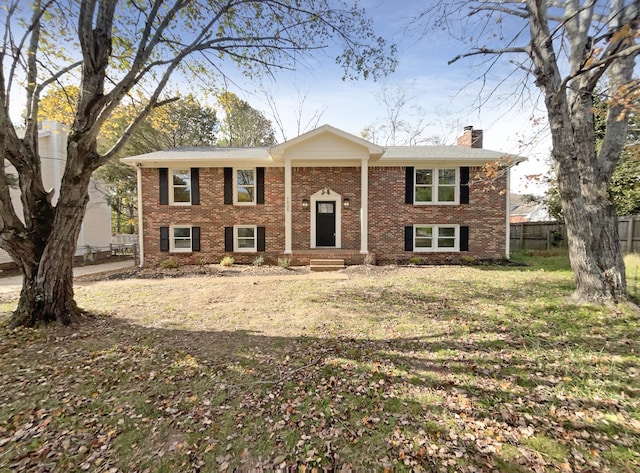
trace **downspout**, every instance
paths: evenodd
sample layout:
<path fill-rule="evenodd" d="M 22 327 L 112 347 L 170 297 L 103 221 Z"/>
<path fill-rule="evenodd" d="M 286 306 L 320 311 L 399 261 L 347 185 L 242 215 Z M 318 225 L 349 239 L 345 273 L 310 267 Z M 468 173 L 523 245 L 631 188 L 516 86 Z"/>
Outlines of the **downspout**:
<path fill-rule="evenodd" d="M 507 260 L 510 259 L 510 207 L 511 209 L 510 202 L 510 173 L 511 169 L 510 167 L 507 173 L 506 186 L 506 243 L 505 248 L 506 246 L 506 252 L 505 257 Z"/>
<path fill-rule="evenodd" d="M 139 267 L 142 268 L 144 263 L 144 243 L 143 220 L 143 210 L 142 187 L 142 170 L 141 163 L 136 163 L 137 175 L 137 189 L 138 211 L 138 218 L 139 262 Z"/>

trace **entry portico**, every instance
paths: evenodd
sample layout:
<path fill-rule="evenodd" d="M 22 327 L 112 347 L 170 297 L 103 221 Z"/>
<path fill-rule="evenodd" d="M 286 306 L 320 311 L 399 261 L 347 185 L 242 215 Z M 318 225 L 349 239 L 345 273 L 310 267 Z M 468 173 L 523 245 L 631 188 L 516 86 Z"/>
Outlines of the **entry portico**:
<path fill-rule="evenodd" d="M 360 254 L 368 254 L 368 171 L 370 162 L 374 162 L 382 156 L 384 149 L 365 140 L 328 125 L 325 125 L 271 149 L 271 155 L 276 162 L 283 162 L 285 169 L 284 178 L 285 196 L 285 254 L 293 254 L 293 169 L 306 167 L 329 168 L 339 168 L 354 167 L 360 169 L 359 190 L 359 216 Z M 331 173 L 327 173 L 327 178 L 322 182 L 311 183 L 313 189 L 318 189 L 313 193 L 301 199 L 307 203 L 310 213 L 310 239 L 309 248 L 342 248 L 342 210 L 348 200 L 344 200 L 342 195 L 332 189 Z M 333 229 L 334 239 L 330 238 Z M 325 239 L 326 232 L 330 233 Z"/>

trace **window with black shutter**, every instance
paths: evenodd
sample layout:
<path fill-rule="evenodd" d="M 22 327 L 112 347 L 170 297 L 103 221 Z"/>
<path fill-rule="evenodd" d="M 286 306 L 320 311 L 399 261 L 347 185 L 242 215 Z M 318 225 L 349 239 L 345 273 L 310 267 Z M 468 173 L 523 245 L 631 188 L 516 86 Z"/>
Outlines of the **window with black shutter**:
<path fill-rule="evenodd" d="M 168 168 L 159 168 L 159 201 L 160 205 L 169 205 L 169 191 L 168 172 Z"/>
<path fill-rule="evenodd" d="M 163 252 L 168 252 L 169 250 L 169 227 L 160 227 L 160 251 Z"/>
<path fill-rule="evenodd" d="M 470 192 L 469 184 L 470 172 L 470 167 L 460 167 L 460 204 L 469 204 Z"/>
<path fill-rule="evenodd" d="M 233 168 L 225 167 L 224 170 L 224 205 L 233 205 Z"/>

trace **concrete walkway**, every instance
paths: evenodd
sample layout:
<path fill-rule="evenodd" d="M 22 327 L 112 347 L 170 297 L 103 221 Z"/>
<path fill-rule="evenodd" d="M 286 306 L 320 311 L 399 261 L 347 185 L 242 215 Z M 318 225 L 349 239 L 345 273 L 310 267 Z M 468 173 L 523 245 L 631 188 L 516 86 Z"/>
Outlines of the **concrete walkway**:
<path fill-rule="evenodd" d="M 91 274 L 93 274 L 126 268 L 134 266 L 134 260 L 126 260 L 117 262 L 83 266 L 74 268 L 73 272 L 75 277 Z M 20 291 L 22 287 L 22 276 L 2 277 L 0 275 L 0 293 L 5 293 L 17 291 Z"/>

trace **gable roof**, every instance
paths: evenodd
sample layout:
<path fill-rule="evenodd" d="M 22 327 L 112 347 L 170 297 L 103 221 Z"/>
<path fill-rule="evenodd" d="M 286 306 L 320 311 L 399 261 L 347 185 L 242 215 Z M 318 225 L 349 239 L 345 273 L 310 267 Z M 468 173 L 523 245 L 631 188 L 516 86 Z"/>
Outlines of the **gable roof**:
<path fill-rule="evenodd" d="M 288 159 L 311 164 L 345 166 L 359 165 L 361 160 L 367 159 L 371 164 L 396 166 L 411 165 L 481 165 L 494 161 L 504 161 L 510 166 L 526 160 L 522 157 L 487 149 L 462 146 L 398 146 L 382 147 L 356 136 L 328 125 L 324 125 L 271 148 L 263 147 L 192 147 L 176 148 L 123 158 L 120 161 L 133 166 L 153 167 L 188 166 L 192 167 L 221 166 L 281 166 L 284 160 Z"/>
<path fill-rule="evenodd" d="M 271 155 L 277 160 L 283 159 L 290 151 L 299 149 L 305 145 L 311 144 L 315 141 L 319 141 L 323 138 L 330 138 L 339 141 L 344 148 L 363 148 L 362 151 L 367 153 L 369 158 L 379 158 L 384 152 L 383 148 L 366 140 L 326 124 L 283 143 L 275 146 L 270 151 Z"/>

